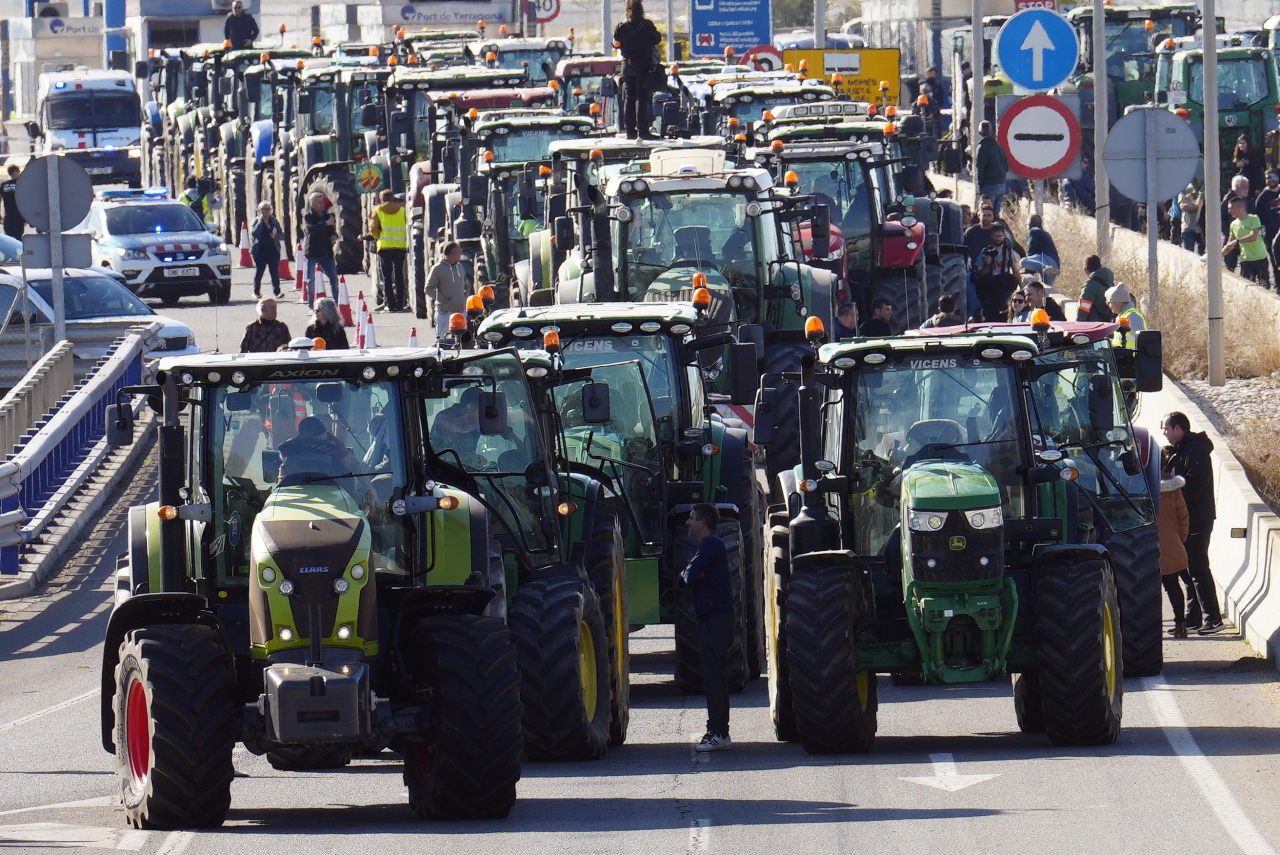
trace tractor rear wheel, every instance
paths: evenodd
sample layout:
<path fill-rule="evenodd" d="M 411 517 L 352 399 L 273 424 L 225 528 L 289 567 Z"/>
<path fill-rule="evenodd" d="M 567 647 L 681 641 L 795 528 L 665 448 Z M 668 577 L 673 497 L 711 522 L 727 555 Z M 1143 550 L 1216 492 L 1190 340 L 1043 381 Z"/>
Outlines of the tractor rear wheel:
<path fill-rule="evenodd" d="M 426 664 L 424 677 L 432 698 L 429 733 L 420 740 L 400 743 L 410 807 L 424 819 L 469 820 L 507 817 L 515 801 L 522 746 L 520 680 L 510 630 L 497 618 L 468 615 L 440 615 L 418 621 L 410 639 Z"/>
<path fill-rule="evenodd" d="M 229 174 L 230 180 L 225 203 L 228 207 L 228 218 L 229 234 L 226 241 L 234 246 L 239 247 L 241 242 L 241 226 L 247 228 L 248 221 L 245 215 L 246 197 L 246 177 L 243 168 L 232 168 Z"/>
<path fill-rule="evenodd" d="M 775 491 L 777 473 L 792 469 L 800 460 L 799 408 L 798 393 L 799 383 L 798 379 L 781 387 L 773 419 L 773 437 L 767 448 L 766 464 L 769 490 Z M 787 373 L 800 374 L 802 357 L 813 354 L 812 346 L 798 342 L 787 342 L 767 347 L 764 357 L 762 374 Z"/>
<path fill-rule="evenodd" d="M 620 745 L 625 742 L 629 721 L 630 704 L 629 655 L 629 604 L 623 539 L 620 522 L 615 514 L 597 510 L 592 538 L 588 548 L 587 573 L 599 600 L 605 626 L 608 650 L 610 694 L 610 745 Z"/>
<path fill-rule="evenodd" d="M 1013 688 L 1016 718 L 1020 729 L 1023 733 L 1045 733 L 1045 726 L 1043 712 L 1043 701 L 1039 683 L 1039 673 L 1034 670 L 1021 673 L 1015 677 Z"/>
<path fill-rule="evenodd" d="M 1039 678 L 1045 729 L 1054 744 L 1081 745 L 1103 745 L 1116 743 L 1121 727 L 1124 688 L 1121 619 L 1116 587 L 1107 564 L 1099 559 L 1073 563 L 1046 561 L 1042 566 L 1037 605 Z"/>
<path fill-rule="evenodd" d="M 114 696 L 116 764 L 127 821 L 139 829 L 215 828 L 222 825 L 231 800 L 232 750 L 236 740 L 232 658 L 223 645 L 220 632 L 208 626 L 175 624 L 139 628 L 127 633 L 120 646 Z"/>
<path fill-rule="evenodd" d="M 356 180 L 352 174 L 344 169 L 332 169 L 314 176 L 307 189 L 304 198 L 309 198 L 312 193 L 321 193 L 331 201 L 338 239 L 334 252 L 337 269 L 340 275 L 358 274 L 363 271 L 364 246 L 361 238 L 364 228 L 362 217 L 362 205 Z"/>
<path fill-rule="evenodd" d="M 789 574 L 789 532 L 786 524 L 773 524 L 770 531 L 770 547 L 765 575 L 768 585 L 766 592 L 769 609 L 768 635 L 769 691 L 770 710 L 776 738 L 781 741 L 795 742 L 799 739 L 790 684 L 790 671 L 787 660 L 786 606 L 786 585 Z"/>
<path fill-rule="evenodd" d="M 850 569 L 817 567 L 791 571 L 787 587 L 786 602 L 787 658 L 796 724 L 801 744 L 810 754 L 861 753 L 871 750 L 877 728 L 876 673 L 854 670 L 853 624 L 859 614 L 855 580 Z"/>
<path fill-rule="evenodd" d="M 763 518 L 764 499 L 756 482 L 753 452 L 744 449 L 743 473 L 732 499 L 738 506 L 741 524 L 743 557 L 745 642 L 748 680 L 757 679 L 763 674 L 767 659 L 766 644 L 766 615 L 763 564 L 766 545 L 762 544 L 766 529 Z"/>
<path fill-rule="evenodd" d="M 733 606 L 736 619 L 725 672 L 730 692 L 739 693 L 744 690 L 748 679 L 746 651 L 742 554 L 742 534 L 738 520 L 721 521 L 717 534 L 725 544 L 728 555 Z M 690 587 L 680 582 L 675 590 L 675 636 L 676 658 L 674 677 L 679 691 L 688 694 L 700 694 L 704 692 L 697 616 Z M 681 527 L 674 538 L 673 562 L 677 576 L 687 567 L 696 552 L 697 545 Z"/>
<path fill-rule="evenodd" d="M 520 588 L 512 604 L 509 620 L 518 655 L 524 711 L 523 722 L 525 749 L 531 759 L 551 761 L 599 759 L 606 753 L 610 737 L 610 670 L 605 622 L 596 593 L 589 583 L 569 576 L 534 580 Z"/>
<path fill-rule="evenodd" d="M 1161 568 L 1158 528 L 1154 525 L 1143 526 L 1126 532 L 1111 532 L 1105 525 L 1100 528 L 1100 539 L 1110 554 L 1121 611 L 1121 622 L 1123 633 L 1124 677 L 1154 676 L 1161 672 L 1163 665 L 1163 630 Z"/>

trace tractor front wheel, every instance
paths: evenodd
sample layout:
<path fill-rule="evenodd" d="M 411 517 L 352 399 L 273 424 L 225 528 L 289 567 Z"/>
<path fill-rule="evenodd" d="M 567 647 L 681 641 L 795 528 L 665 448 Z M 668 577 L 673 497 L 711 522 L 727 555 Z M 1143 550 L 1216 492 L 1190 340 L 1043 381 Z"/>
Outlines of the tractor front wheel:
<path fill-rule="evenodd" d="M 770 710 L 776 738 L 781 741 L 793 742 L 799 739 L 790 684 L 790 671 L 787 660 L 786 609 L 785 591 L 789 573 L 789 532 L 785 523 L 772 524 L 770 531 L 770 549 L 765 574 L 769 584 L 766 590 L 769 608 L 768 634 L 769 692 Z"/>
<path fill-rule="evenodd" d="M 622 531 L 617 515 L 597 510 L 587 563 L 588 577 L 599 598 L 605 624 L 608 648 L 610 693 L 610 745 L 620 745 L 625 742 L 629 721 L 630 704 L 629 603 Z"/>
<path fill-rule="evenodd" d="M 232 658 L 223 645 L 219 631 L 205 625 L 174 625 L 143 627 L 127 633 L 120 646 L 114 696 L 116 767 L 126 818 L 134 827 L 152 829 L 211 828 L 221 826 L 231 802 L 230 786 L 233 777 L 232 750 L 235 743 Z"/>

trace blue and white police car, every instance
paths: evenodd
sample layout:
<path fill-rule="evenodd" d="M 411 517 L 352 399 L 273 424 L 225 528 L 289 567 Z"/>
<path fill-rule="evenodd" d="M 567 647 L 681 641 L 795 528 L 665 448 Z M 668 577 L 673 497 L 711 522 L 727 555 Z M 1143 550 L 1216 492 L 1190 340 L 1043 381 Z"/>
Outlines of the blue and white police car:
<path fill-rule="evenodd" d="M 207 296 L 213 305 L 227 304 L 231 293 L 231 260 L 229 248 L 185 203 L 168 198 L 165 188 L 156 187 L 143 190 L 102 191 L 92 205 L 84 225 L 93 238 L 93 263 L 119 272 L 130 289 L 140 296 L 158 298 L 167 306 L 175 305 L 183 296 Z"/>

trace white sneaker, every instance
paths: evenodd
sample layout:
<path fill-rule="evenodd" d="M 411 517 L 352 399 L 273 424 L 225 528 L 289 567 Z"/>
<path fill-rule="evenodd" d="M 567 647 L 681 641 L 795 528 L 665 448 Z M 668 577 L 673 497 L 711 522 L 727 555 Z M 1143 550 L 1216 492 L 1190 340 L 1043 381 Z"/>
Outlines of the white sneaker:
<path fill-rule="evenodd" d="M 695 747 L 695 751 L 699 753 L 705 753 L 722 750 L 727 750 L 732 748 L 732 741 L 728 735 L 723 736 L 706 733 L 699 744 Z"/>

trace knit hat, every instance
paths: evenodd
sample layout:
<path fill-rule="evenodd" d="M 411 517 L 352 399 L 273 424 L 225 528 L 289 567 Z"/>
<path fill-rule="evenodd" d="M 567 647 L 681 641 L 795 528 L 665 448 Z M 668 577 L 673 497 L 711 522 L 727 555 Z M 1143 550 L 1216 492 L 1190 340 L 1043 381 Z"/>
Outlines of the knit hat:
<path fill-rule="evenodd" d="M 1125 303 L 1131 302 L 1132 298 L 1128 289 L 1123 283 L 1118 283 L 1110 289 L 1106 291 L 1106 299 L 1108 303 L 1112 303 L 1116 302 Z"/>

